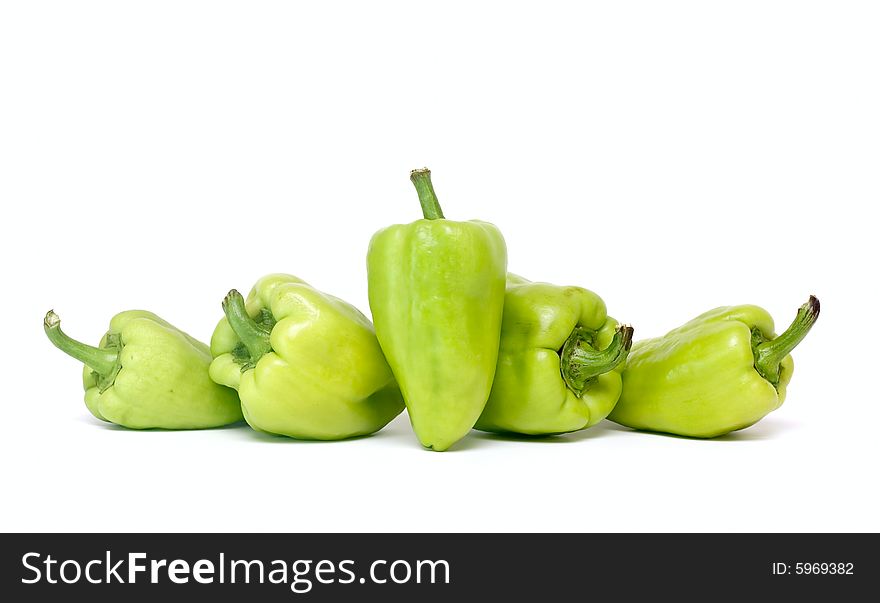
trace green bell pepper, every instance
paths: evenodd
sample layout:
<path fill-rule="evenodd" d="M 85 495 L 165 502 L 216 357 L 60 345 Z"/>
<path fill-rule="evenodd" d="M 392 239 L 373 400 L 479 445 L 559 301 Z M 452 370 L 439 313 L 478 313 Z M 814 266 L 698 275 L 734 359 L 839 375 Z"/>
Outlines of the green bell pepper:
<path fill-rule="evenodd" d="M 494 381 L 488 402 L 475 426 L 478 430 L 536 435 L 545 435 L 569 432 L 588 428 L 605 418 L 616 404 L 620 394 L 623 364 L 632 342 L 633 329 L 608 317 L 603 300 L 593 292 L 579 287 L 535 283 L 511 274 L 507 281 L 499 354 Z"/>
<path fill-rule="evenodd" d="M 718 308 L 705 313 L 662 337 L 637 342 L 629 355 L 623 375 L 623 390 L 620 399 L 608 419 L 633 428 L 701 438 L 716 437 L 754 424 L 783 403 L 793 370 L 793 362 L 790 353 L 804 338 L 818 318 L 820 307 L 818 300 L 812 296 L 799 310 L 792 325 L 781 336 L 775 337 L 773 319 L 764 309 L 750 305 Z"/>
<path fill-rule="evenodd" d="M 423 446 L 438 451 L 445 450 L 469 432 L 480 415 L 488 399 L 496 366 L 503 308 L 507 257 L 504 239 L 496 226 L 482 221 L 455 222 L 444 218 L 431 182 L 429 169 L 411 172 L 425 218 L 406 225 L 393 225 L 377 232 L 370 242 L 367 259 L 369 300 L 380 344 L 401 387 L 414 431 Z"/>
<path fill-rule="evenodd" d="M 44 317 L 44 329 L 51 342 L 62 351 L 84 363 L 83 380 L 86 407 L 98 419 L 134 429 L 158 428 L 171 429 L 195 429 L 217 427 L 241 421 L 243 417 L 238 398 L 233 391 L 215 384 L 209 377 L 208 372 L 211 356 L 207 346 L 179 330 L 150 312 L 136 310 L 119 313 L 112 318 L 108 332 L 102 338 L 99 347 L 90 346 L 70 338 L 60 329 L 60 318 L 51 310 Z"/>
<path fill-rule="evenodd" d="M 401 412 L 404 406 L 400 392 L 377 341 L 373 327 L 367 318 L 350 304 L 319 291 L 293 275 L 273 274 L 259 279 L 245 301 L 237 291 L 231 290 L 223 302 L 225 318 L 221 319 L 212 337 L 210 375 L 216 382 L 238 390 L 246 420 L 255 430 L 302 439 L 335 440 L 373 433 L 383 427 Z"/>

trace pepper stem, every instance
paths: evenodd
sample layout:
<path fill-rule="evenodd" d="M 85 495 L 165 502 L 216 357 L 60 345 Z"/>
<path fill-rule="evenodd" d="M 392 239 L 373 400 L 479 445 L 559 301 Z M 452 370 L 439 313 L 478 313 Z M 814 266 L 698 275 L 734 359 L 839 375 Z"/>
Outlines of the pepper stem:
<path fill-rule="evenodd" d="M 442 211 L 431 181 L 431 171 L 427 168 L 411 170 L 410 178 L 416 188 L 422 208 L 424 218 L 431 220 L 444 218 Z"/>
<path fill-rule="evenodd" d="M 119 355 L 118 350 L 104 349 L 88 345 L 71 338 L 60 329 L 61 318 L 51 309 L 44 317 L 44 331 L 51 342 L 60 350 L 83 363 L 104 378 L 113 374 L 116 369 Z"/>
<path fill-rule="evenodd" d="M 563 346 L 561 353 L 561 373 L 566 384 L 579 398 L 596 377 L 612 370 L 625 360 L 632 346 L 633 328 L 628 325 L 619 325 L 611 342 L 604 350 L 597 350 L 591 346 L 594 333 L 582 327 L 576 327 Z"/>
<path fill-rule="evenodd" d="M 820 312 L 820 304 L 818 299 L 811 295 L 806 303 L 800 307 L 792 324 L 780 335 L 772 340 L 761 343 L 754 347 L 755 367 L 760 374 L 774 385 L 778 384 L 780 376 L 779 374 L 781 362 L 805 337 L 817 320 Z"/>
<path fill-rule="evenodd" d="M 250 355 L 252 363 L 256 363 L 263 355 L 271 351 L 270 333 L 255 322 L 248 314 L 245 305 L 244 299 L 238 291 L 234 289 L 227 294 L 222 303 L 222 307 L 228 322 L 233 330 L 242 342 Z"/>

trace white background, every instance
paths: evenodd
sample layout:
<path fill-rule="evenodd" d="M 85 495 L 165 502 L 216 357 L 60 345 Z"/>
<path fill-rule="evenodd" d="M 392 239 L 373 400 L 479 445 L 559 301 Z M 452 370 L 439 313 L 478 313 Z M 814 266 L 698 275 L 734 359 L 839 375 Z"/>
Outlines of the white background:
<path fill-rule="evenodd" d="M 5 2 L 0 14 L 0 196 L 2 204 L 3 427 L 0 436 L 0 530 L 253 531 L 878 531 L 878 346 L 877 204 L 880 199 L 880 13 L 873 2 L 443 2 L 230 3 L 232 2 Z M 751 429 L 710 442 L 631 432 L 606 422 L 589 431 L 544 441 L 521 441 L 475 433 L 446 454 L 420 450 L 404 414 L 374 437 L 338 443 L 306 443 L 257 435 L 246 427 L 199 432 L 135 432 L 101 424 L 89 415 L 82 401 L 79 364 L 53 349 L 41 331 L 42 314 L 55 307 L 71 335 L 96 343 L 115 311 L 147 308 L 203 340 L 209 339 L 227 289 L 247 289 L 264 272 L 290 272 L 368 312 L 364 257 L 369 238 L 379 227 L 420 217 L 408 171 L 427 164 L 448 218 L 492 220 L 507 237 L 510 269 L 532 279 L 586 286 L 603 295 L 613 316 L 635 325 L 637 337 L 655 336 L 718 304 L 754 303 L 766 307 L 784 327 L 810 292 L 822 299 L 822 319 L 795 354 L 796 370 L 785 406 Z"/>

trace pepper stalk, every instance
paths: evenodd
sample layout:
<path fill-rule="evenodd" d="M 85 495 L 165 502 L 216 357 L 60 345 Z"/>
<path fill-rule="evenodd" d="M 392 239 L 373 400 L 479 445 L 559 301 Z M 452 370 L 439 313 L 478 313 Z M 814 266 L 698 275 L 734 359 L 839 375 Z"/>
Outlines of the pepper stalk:
<path fill-rule="evenodd" d="M 422 209 L 424 218 L 430 220 L 445 219 L 431 181 L 431 170 L 426 168 L 412 170 L 410 174 L 410 178 L 416 189 Z"/>
<path fill-rule="evenodd" d="M 582 327 L 576 327 L 563 346 L 560 353 L 560 367 L 563 379 L 568 387 L 579 397 L 586 391 L 599 375 L 609 372 L 619 365 L 624 362 L 632 346 L 634 330 L 630 325 L 620 325 L 608 346 L 602 350 L 597 350 L 591 345 L 594 338 L 594 333 Z"/>
<path fill-rule="evenodd" d="M 44 330 L 48 338 L 58 349 L 89 367 L 95 374 L 99 391 L 103 392 L 112 385 L 121 367 L 119 358 L 121 346 L 121 342 L 117 336 L 107 335 L 107 347 L 100 348 L 88 345 L 70 337 L 61 330 L 61 318 L 51 309 L 44 317 Z"/>
<path fill-rule="evenodd" d="M 800 307 L 793 322 L 781 335 L 771 340 L 763 340 L 763 338 L 753 338 L 753 352 L 755 360 L 755 368 L 760 375 L 775 386 L 779 383 L 781 362 L 806 336 L 817 320 L 820 312 L 820 302 L 815 296 L 811 295 L 806 303 Z"/>
<path fill-rule="evenodd" d="M 241 356 L 245 356 L 242 370 L 254 367 L 261 357 L 272 350 L 270 339 L 271 329 L 267 329 L 259 324 L 248 314 L 243 296 L 237 290 L 231 289 L 223 301 L 222 307 L 230 326 L 241 341 L 246 352 Z"/>

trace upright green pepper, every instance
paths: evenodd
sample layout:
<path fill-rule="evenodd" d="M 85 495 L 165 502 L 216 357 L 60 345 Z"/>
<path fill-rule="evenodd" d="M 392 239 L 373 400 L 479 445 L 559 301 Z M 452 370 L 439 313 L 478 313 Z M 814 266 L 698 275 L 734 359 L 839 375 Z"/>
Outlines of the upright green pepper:
<path fill-rule="evenodd" d="M 620 395 L 622 366 L 631 345 L 633 329 L 608 317 L 603 300 L 593 292 L 579 287 L 534 283 L 512 274 L 508 276 L 497 367 L 489 400 L 475 427 L 480 430 L 535 435 L 555 434 L 585 429 L 604 419 L 614 407 Z"/>
<path fill-rule="evenodd" d="M 216 382 L 238 390 L 247 422 L 256 430 L 303 439 L 334 440 L 373 433 L 383 427 L 404 409 L 402 397 L 368 319 L 349 303 L 318 291 L 293 275 L 273 274 L 258 280 L 245 301 L 237 290 L 230 291 L 223 303 L 224 314 L 211 339 L 211 351 L 215 357 L 210 367 L 210 375 Z"/>
<path fill-rule="evenodd" d="M 50 310 L 44 320 L 44 329 L 51 342 L 65 353 L 84 363 L 83 380 L 86 407 L 96 418 L 130 428 L 198 429 L 216 427 L 242 421 L 239 399 L 233 391 L 215 384 L 207 374 L 211 356 L 207 346 L 179 330 L 150 312 L 134 310 L 120 313 L 112 318 L 108 332 L 102 338 L 98 348 L 73 340 L 60 330 L 60 318 Z"/>
<path fill-rule="evenodd" d="M 503 237 L 494 225 L 480 221 L 456 222 L 444 219 L 427 168 L 411 172 L 425 218 L 408 225 L 394 225 L 377 232 L 371 240 L 367 257 L 369 300 L 380 344 L 400 385 L 415 433 L 424 446 L 439 451 L 445 450 L 470 431 L 484 408 L 491 388 L 497 359 L 504 297 L 507 255 Z"/>
<path fill-rule="evenodd" d="M 632 348 L 623 375 L 623 390 L 619 401 L 609 417 L 613 421 L 634 428 L 702 438 L 711 438 L 751 426 L 783 403 L 793 370 L 793 361 L 789 353 L 801 342 L 818 318 L 820 307 L 818 299 L 812 296 L 799 310 L 792 325 L 781 336 L 775 337 L 773 319 L 764 309 L 750 305 L 718 308 L 707 312 L 662 337 L 638 342 Z"/>

